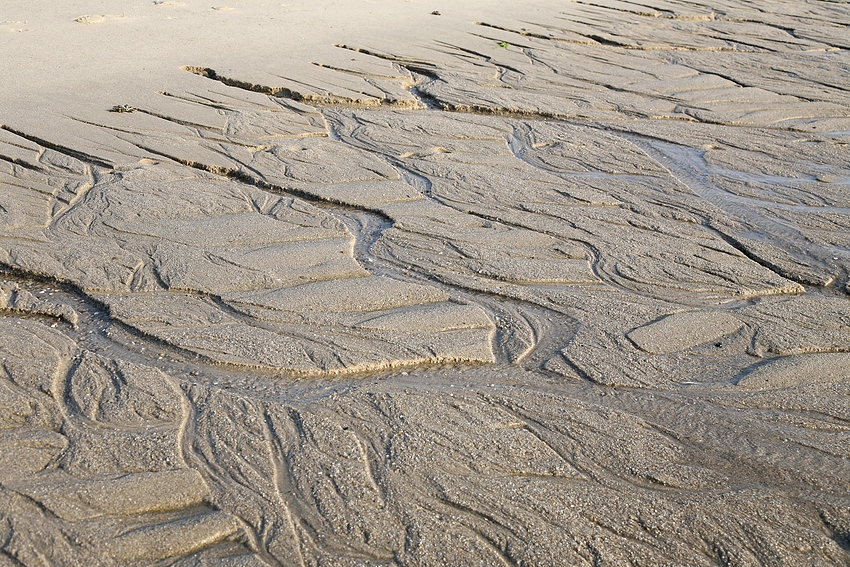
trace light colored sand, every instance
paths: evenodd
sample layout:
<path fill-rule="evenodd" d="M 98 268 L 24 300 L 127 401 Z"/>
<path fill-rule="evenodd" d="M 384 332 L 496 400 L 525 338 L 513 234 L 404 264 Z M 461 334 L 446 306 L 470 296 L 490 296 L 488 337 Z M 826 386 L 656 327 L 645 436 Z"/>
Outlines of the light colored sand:
<path fill-rule="evenodd" d="M 850 403 L 850 198 L 849 7 L 841 2 L 645 2 L 359 1 L 202 3 L 195 0 L 102 3 L 76 1 L 3 6 L 0 29 L 0 390 L 0 565 L 846 565 L 850 559 Z"/>

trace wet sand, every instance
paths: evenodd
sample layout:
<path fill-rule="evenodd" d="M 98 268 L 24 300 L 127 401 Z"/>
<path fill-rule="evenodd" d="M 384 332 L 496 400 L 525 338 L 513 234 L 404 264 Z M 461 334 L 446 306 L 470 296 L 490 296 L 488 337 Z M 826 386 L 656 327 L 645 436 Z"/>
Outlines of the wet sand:
<path fill-rule="evenodd" d="M 850 18 L 850 5 L 840 2 L 528 2 L 520 8 L 504 2 L 234 2 L 220 6 L 187 1 L 41 3 L 5 9 L 0 24 L 0 101 L 0 565 L 850 565 Z"/>

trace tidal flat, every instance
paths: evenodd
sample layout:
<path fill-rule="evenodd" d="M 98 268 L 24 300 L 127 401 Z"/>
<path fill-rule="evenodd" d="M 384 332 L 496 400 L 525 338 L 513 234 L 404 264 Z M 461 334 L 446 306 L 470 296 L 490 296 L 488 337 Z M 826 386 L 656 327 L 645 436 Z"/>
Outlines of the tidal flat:
<path fill-rule="evenodd" d="M 0 12 L 0 501 L 0 565 L 321 566 L 849 566 L 850 549 L 850 3 L 843 1 L 620 0 L 568 1 L 436 0 L 252 2 L 38 0 Z"/>

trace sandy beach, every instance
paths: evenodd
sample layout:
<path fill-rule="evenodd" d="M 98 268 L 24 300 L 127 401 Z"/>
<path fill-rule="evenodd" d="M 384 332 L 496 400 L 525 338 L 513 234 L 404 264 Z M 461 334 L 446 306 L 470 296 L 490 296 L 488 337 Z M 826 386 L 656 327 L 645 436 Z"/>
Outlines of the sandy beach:
<path fill-rule="evenodd" d="M 846 566 L 850 565 L 850 2 L 776 0 L 368 1 L 129 0 L 0 2 L 0 526 L 0 566 L 91 566 Z"/>

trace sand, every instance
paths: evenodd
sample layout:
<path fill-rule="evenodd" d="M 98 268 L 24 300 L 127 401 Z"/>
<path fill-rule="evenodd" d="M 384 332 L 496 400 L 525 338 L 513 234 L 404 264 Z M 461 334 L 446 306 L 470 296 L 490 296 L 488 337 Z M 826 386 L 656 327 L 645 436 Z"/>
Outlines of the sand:
<path fill-rule="evenodd" d="M 0 565 L 509 565 L 850 565 L 850 6 L 846 2 L 600 1 L 593 2 L 407 1 L 230 2 L 73 0 L 5 6 L 0 13 L 0 519 Z"/>

